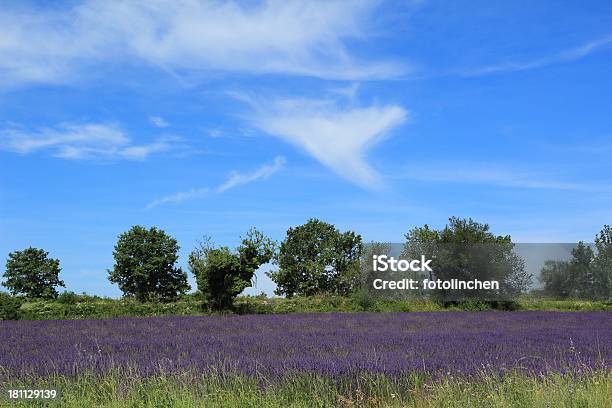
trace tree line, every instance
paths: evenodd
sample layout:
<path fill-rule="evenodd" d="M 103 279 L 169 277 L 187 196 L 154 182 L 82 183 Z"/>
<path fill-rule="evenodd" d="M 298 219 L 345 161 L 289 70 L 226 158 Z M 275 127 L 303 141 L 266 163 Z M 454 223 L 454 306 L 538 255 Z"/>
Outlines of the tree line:
<path fill-rule="evenodd" d="M 278 269 L 266 273 L 277 286 L 275 293 L 287 297 L 323 294 L 346 295 L 364 290 L 364 283 L 372 272 L 364 268 L 372 254 L 389 252 L 389 245 L 375 242 L 364 244 L 362 237 L 353 231 L 341 231 L 333 225 L 317 219 L 310 219 L 305 224 L 290 228 L 280 245 L 255 228 L 250 229 L 235 248 L 214 245 L 206 236 L 188 255 L 188 268 L 195 278 L 198 290 L 205 305 L 214 310 L 230 309 L 236 297 L 253 284 L 256 272 L 263 264 L 274 263 Z M 410 230 L 406 235 L 402 256 L 412 258 L 424 255 L 433 260 L 434 267 L 429 279 L 496 279 L 502 284 L 498 295 L 515 296 L 530 289 L 532 278 L 526 271 L 524 263 L 514 252 L 511 237 L 492 234 L 488 225 L 471 220 L 452 217 L 444 228 L 435 231 L 427 225 Z M 124 295 L 145 302 L 149 301 L 170 302 L 190 290 L 187 273 L 177 266 L 179 248 L 178 241 L 161 229 L 135 226 L 119 235 L 113 252 L 114 267 L 107 271 L 109 281 L 117 285 Z M 595 239 L 596 252 L 582 242 L 572 252 L 573 258 L 568 262 L 547 261 L 540 277 L 544 294 L 561 298 L 609 299 L 611 290 L 612 252 L 612 229 L 606 225 Z M 9 254 L 2 284 L 14 295 L 31 298 L 54 299 L 58 296 L 57 288 L 66 286 L 59 277 L 61 270 L 59 260 L 51 258 L 45 250 L 32 247 Z M 449 294 L 442 291 L 432 294 L 447 300 Z"/>

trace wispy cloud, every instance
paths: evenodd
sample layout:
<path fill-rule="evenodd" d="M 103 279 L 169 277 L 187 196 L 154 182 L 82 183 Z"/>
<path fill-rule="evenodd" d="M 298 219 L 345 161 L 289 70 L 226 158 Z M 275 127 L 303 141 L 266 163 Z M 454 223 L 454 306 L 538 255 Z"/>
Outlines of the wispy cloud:
<path fill-rule="evenodd" d="M 147 205 L 144 209 L 149 209 L 165 204 L 176 203 L 180 203 L 184 201 L 205 196 L 210 192 L 207 188 L 199 188 L 197 189 L 192 189 L 188 191 L 184 192 L 180 192 L 157 199 L 154 200 Z"/>
<path fill-rule="evenodd" d="M 408 170 L 405 175 L 399 176 L 399 178 L 420 181 L 456 183 L 479 184 L 500 187 L 531 189 L 559 190 L 612 193 L 612 186 L 584 183 L 578 183 L 560 180 L 552 175 L 534 171 L 523 171 L 515 169 L 505 169 L 495 165 L 464 164 L 458 163 L 453 165 L 446 165 L 442 164 L 420 168 L 415 167 Z"/>
<path fill-rule="evenodd" d="M 285 165 L 286 161 L 284 157 L 277 156 L 272 164 L 266 164 L 252 172 L 244 174 L 242 174 L 236 171 L 232 172 L 226 182 L 219 186 L 217 190 L 219 192 L 223 192 L 240 185 L 250 183 L 259 179 L 263 179 L 267 178 L 279 170 Z"/>
<path fill-rule="evenodd" d="M 74 160 L 93 159 L 103 159 L 110 160 L 114 159 L 143 160 L 154 153 L 170 150 L 172 146 L 172 139 L 161 139 L 149 144 L 134 145 L 131 140 L 117 124 L 110 123 L 78 124 L 69 124 L 65 123 L 52 128 L 42 128 L 30 131 L 22 128 L 11 128 L 0 130 L 0 149 L 24 154 L 28 154 L 40 151 L 50 152 L 55 157 Z"/>
<path fill-rule="evenodd" d="M 220 130 L 218 129 L 212 129 L 207 132 L 207 135 L 212 138 L 217 138 L 222 137 L 224 133 Z"/>
<path fill-rule="evenodd" d="M 160 198 L 154 200 L 145 206 L 145 209 L 150 209 L 164 204 L 175 203 L 180 203 L 187 200 L 201 198 L 213 193 L 220 194 L 238 186 L 247 184 L 262 179 L 266 179 L 284 167 L 286 160 L 283 156 L 277 156 L 273 163 L 265 164 L 251 172 L 243 174 L 233 170 L 226 181 L 212 191 L 207 188 L 194 188 L 188 191 L 180 192 Z"/>
<path fill-rule="evenodd" d="M 459 74 L 465 76 L 477 76 L 502 72 L 521 71 L 533 69 L 553 64 L 562 63 L 577 60 L 585 57 L 604 48 L 612 46 L 612 35 L 608 35 L 572 49 L 562 51 L 556 54 L 537 59 L 522 61 L 514 61 L 491 65 L 459 71 Z"/>
<path fill-rule="evenodd" d="M 156 116 L 150 116 L 149 119 L 151 123 L 157 127 L 161 128 L 165 128 L 171 125 L 169 123 L 164 119 L 162 117 Z"/>
<path fill-rule="evenodd" d="M 73 7 L 50 7 L 31 9 L 27 6 L 13 7 L 7 5 L 0 10 L 0 25 L 3 31 L 0 40 L 0 82 L 63 82 L 71 80 L 86 67 L 90 69 L 107 61 L 140 61 L 169 71 L 186 69 L 197 71 L 222 70 L 253 73 L 275 73 L 311 76 L 332 79 L 380 79 L 404 75 L 408 70 L 407 66 L 391 61 L 362 61 L 352 56 L 347 43 L 369 39 L 376 31 L 372 24 L 372 15 L 379 1 L 373 0 L 311 2 L 307 0 L 270 0 L 257 4 L 230 2 L 182 0 L 164 0 L 141 2 L 127 2 L 116 0 L 86 0 Z"/>
<path fill-rule="evenodd" d="M 243 95 L 233 95 L 250 104 L 254 110 L 248 118 L 253 125 L 264 132 L 278 137 L 298 147 L 341 176 L 361 186 L 368 188 L 376 188 L 380 181 L 379 176 L 366 161 L 366 155 L 369 148 L 378 143 L 394 128 L 406 120 L 408 113 L 404 108 L 396 105 L 358 107 L 351 105 L 345 106 L 338 100 L 334 98 L 318 100 L 294 99 L 256 100 Z"/>

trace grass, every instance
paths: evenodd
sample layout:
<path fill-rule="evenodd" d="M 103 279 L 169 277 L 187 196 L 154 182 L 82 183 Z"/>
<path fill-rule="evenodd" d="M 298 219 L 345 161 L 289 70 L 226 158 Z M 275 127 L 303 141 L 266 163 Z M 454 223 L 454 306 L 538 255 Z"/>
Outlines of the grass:
<path fill-rule="evenodd" d="M 58 399 L 48 402 L 33 401 L 9 402 L 0 398 L 1 406 L 40 406 L 73 407 L 93 406 L 100 407 L 376 407 L 596 407 L 612 406 L 612 375 L 600 372 L 587 377 L 573 379 L 568 376 L 553 375 L 545 378 L 536 378 L 515 374 L 500 378 L 484 377 L 476 381 L 466 381 L 458 379 L 447 379 L 431 382 L 422 377 L 413 377 L 396 380 L 378 376 L 350 382 L 310 376 L 288 377 L 277 383 L 263 384 L 251 378 L 237 377 L 223 378 L 212 376 L 196 376 L 192 374 L 139 378 L 113 373 L 101 378 L 90 375 L 79 376 L 78 378 L 54 377 L 39 380 L 19 381 L 9 381 L 8 387 L 47 389 L 58 389 L 60 393 Z"/>

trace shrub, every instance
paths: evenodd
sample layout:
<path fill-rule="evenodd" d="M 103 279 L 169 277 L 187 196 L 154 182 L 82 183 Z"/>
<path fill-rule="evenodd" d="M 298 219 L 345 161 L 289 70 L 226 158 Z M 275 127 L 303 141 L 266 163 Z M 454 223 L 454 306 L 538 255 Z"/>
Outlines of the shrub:
<path fill-rule="evenodd" d="M 0 320 L 17 320 L 20 318 L 20 314 L 21 300 L 6 293 L 0 291 Z"/>
<path fill-rule="evenodd" d="M 65 291 L 60 294 L 57 299 L 57 302 L 61 304 L 74 304 L 76 303 L 78 299 L 78 295 L 75 293 L 71 291 Z"/>

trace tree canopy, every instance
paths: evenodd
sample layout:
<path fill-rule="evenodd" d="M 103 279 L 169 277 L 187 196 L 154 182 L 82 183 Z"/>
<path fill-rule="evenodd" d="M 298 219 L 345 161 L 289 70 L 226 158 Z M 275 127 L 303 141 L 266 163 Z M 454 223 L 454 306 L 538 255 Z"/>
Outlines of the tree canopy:
<path fill-rule="evenodd" d="M 253 227 L 234 252 L 227 247 L 214 248 L 207 239 L 203 242 L 189 255 L 189 266 L 196 279 L 198 287 L 208 305 L 213 309 L 222 310 L 231 308 L 235 297 L 251 286 L 257 269 L 262 265 L 270 261 L 274 253 L 275 243 Z"/>
<path fill-rule="evenodd" d="M 176 299 L 178 295 L 186 292 L 189 288 L 187 281 L 187 276 L 180 267 L 175 266 L 178 259 L 179 247 L 176 240 L 163 231 L 154 227 L 147 229 L 141 226 L 133 226 L 130 230 L 119 235 L 118 240 L 113 253 L 115 261 L 114 269 L 108 271 L 110 282 L 118 284 L 121 291 L 128 296 L 133 296 L 140 301 L 148 301 L 152 300 L 169 301 Z"/>
<path fill-rule="evenodd" d="M 612 229 L 609 225 L 605 225 L 595 238 L 595 245 L 597 254 L 593 260 L 593 294 L 595 298 L 609 300 L 612 296 Z"/>
<path fill-rule="evenodd" d="M 606 224 L 595 238 L 595 251 L 583 242 L 579 242 L 578 246 L 572 250 L 572 258 L 567 261 L 547 261 L 542 269 L 540 280 L 543 285 L 543 293 L 547 295 L 562 299 L 569 298 L 599 300 L 608 300 L 612 295 L 612 228 Z"/>
<path fill-rule="evenodd" d="M 416 259 L 422 255 L 432 260 L 432 272 L 428 278 L 445 281 L 455 279 L 467 281 L 477 279 L 483 281 L 499 281 L 499 291 L 485 290 L 435 290 L 434 296 L 447 300 L 459 300 L 473 298 L 488 300 L 508 299 L 528 289 L 532 278 L 525 270 L 524 261 L 513 251 L 514 247 L 510 236 L 498 236 L 491 233 L 488 224 L 479 223 L 471 219 L 463 219 L 451 217 L 448 224 L 441 230 L 431 230 L 428 225 L 407 232 L 403 256 Z"/>
<path fill-rule="evenodd" d="M 30 247 L 24 250 L 13 252 L 9 254 L 4 275 L 5 281 L 1 282 L 14 295 L 23 295 L 32 298 L 52 299 L 57 297 L 58 293 L 56 289 L 57 286 L 64 286 L 64 282 L 58 278 L 61 271 L 59 260 L 50 258 L 48 253 L 42 249 Z"/>
<path fill-rule="evenodd" d="M 285 239 L 281 244 L 276 260 L 279 269 L 267 274 L 277 284 L 276 294 L 291 297 L 295 295 L 305 296 L 325 293 L 346 294 L 357 288 L 359 284 L 359 262 L 363 246 L 361 236 L 351 231 L 341 232 L 331 224 L 315 219 L 310 219 L 303 225 L 289 229 Z"/>

